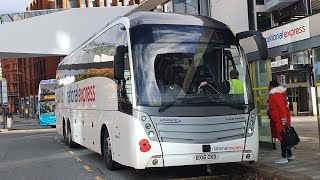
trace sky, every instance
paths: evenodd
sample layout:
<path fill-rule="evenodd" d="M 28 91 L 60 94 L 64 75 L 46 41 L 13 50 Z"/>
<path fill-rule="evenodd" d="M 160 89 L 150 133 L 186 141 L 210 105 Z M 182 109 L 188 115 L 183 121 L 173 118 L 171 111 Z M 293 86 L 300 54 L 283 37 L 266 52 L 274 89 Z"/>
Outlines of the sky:
<path fill-rule="evenodd" d="M 31 0 L 0 0 L 0 14 L 4 14 L 8 13 L 17 12 L 25 11 L 27 6 L 33 1 Z"/>
<path fill-rule="evenodd" d="M 26 11 L 26 7 L 33 1 L 31 0 L 0 0 L 0 14 L 4 14 L 8 13 L 17 12 Z M 126 0 L 126 3 L 130 2 L 128 1 L 130 0 Z M 109 3 L 111 2 L 110 0 Z"/>

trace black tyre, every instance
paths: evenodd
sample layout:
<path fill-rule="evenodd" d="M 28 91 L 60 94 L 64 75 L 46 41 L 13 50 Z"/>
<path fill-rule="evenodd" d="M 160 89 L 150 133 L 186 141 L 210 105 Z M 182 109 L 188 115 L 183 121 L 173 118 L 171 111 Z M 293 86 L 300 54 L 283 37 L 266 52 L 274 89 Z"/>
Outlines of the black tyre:
<path fill-rule="evenodd" d="M 120 166 L 117 162 L 113 161 L 112 156 L 111 140 L 109 136 L 107 129 L 104 134 L 103 145 L 103 156 L 105 164 L 107 169 L 112 170 L 116 170 L 120 168 Z"/>
<path fill-rule="evenodd" d="M 71 128 L 69 123 L 68 122 L 67 129 L 66 144 L 67 144 L 69 148 L 73 148 L 76 147 L 76 143 L 72 140 Z"/>
<path fill-rule="evenodd" d="M 63 121 L 62 127 L 63 129 L 63 133 L 62 131 L 63 135 L 63 139 L 65 144 L 68 145 L 67 134 L 67 130 L 65 121 Z"/>

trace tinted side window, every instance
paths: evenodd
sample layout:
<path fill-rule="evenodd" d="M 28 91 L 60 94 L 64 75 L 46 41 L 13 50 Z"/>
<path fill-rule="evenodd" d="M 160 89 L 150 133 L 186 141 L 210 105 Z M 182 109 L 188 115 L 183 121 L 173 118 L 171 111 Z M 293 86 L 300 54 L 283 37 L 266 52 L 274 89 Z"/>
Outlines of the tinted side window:
<path fill-rule="evenodd" d="M 122 45 L 126 47 L 127 50 L 126 51 L 124 55 L 124 79 L 123 79 L 118 82 L 118 86 L 119 96 L 118 95 L 119 101 L 119 110 L 125 113 L 130 114 L 132 113 L 132 90 L 131 71 L 129 62 L 128 51 L 128 41 L 127 32 L 121 28 L 124 25 L 120 25 L 118 31 L 118 45 Z"/>

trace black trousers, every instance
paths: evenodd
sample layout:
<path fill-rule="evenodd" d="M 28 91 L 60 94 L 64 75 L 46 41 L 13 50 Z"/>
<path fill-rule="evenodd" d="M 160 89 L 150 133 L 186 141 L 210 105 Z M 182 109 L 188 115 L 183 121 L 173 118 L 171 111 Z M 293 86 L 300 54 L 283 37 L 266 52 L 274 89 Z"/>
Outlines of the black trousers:
<path fill-rule="evenodd" d="M 287 156 L 291 156 L 292 154 L 292 152 L 290 148 L 288 146 L 287 148 L 284 142 L 281 142 L 281 155 L 283 158 L 287 158 Z"/>

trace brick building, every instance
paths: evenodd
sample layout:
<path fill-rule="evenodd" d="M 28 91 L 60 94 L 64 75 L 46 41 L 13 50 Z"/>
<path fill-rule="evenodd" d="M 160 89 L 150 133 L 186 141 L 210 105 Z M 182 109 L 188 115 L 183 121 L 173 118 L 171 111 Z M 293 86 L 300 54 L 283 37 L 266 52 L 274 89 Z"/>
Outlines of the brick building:
<path fill-rule="evenodd" d="M 7 80 L 8 100 L 8 106 L 10 111 L 13 112 L 17 112 L 19 108 L 19 88 L 18 69 L 18 63 L 16 59 L 2 59 L 1 61 L 2 73 L 2 77 L 6 79 Z"/>
<path fill-rule="evenodd" d="M 28 11 L 33 10 L 52 9 L 60 9 L 75 8 L 94 7 L 99 7 L 118 6 L 122 6 L 140 4 L 142 0 L 35 0 L 25 9 Z M 128 2 L 128 4 L 125 3 Z"/>
<path fill-rule="evenodd" d="M 57 67 L 60 61 L 60 57 L 39 57 L 35 58 L 21 58 L 17 59 L 18 64 L 19 84 L 19 88 L 20 106 L 23 113 L 20 115 L 23 117 L 30 117 L 35 118 L 36 114 L 38 95 L 38 90 L 39 82 L 43 79 L 54 79 L 56 74 Z"/>
<path fill-rule="evenodd" d="M 22 116 L 29 117 L 34 117 L 36 112 L 35 110 L 36 106 L 36 101 L 38 92 L 38 88 L 39 82 L 43 79 L 54 79 L 55 77 L 57 67 L 60 61 L 60 57 L 48 57 L 44 58 L 40 57 L 41 58 L 30 58 L 8 59 L 1 59 L 2 77 L 7 80 L 8 92 L 8 107 L 11 112 L 16 113 L 21 110 L 25 110 L 27 107 L 28 114 L 22 114 Z"/>

